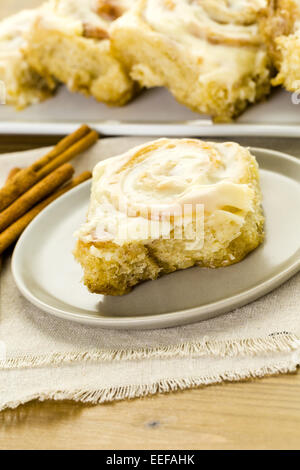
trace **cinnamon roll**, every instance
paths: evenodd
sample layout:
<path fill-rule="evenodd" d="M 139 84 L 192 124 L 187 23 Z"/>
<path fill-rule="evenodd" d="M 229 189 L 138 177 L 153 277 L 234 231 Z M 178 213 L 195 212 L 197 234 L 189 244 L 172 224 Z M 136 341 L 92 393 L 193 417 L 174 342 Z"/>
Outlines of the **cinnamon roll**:
<path fill-rule="evenodd" d="M 111 32 L 113 50 L 129 71 L 132 78 L 145 87 L 166 86 L 179 101 L 198 112 L 212 115 L 216 121 L 228 121 L 240 114 L 249 103 L 254 103 L 268 94 L 270 87 L 270 61 L 259 31 L 258 20 L 261 11 L 266 5 L 266 0 L 138 0 L 130 10 L 113 24 Z"/>
<path fill-rule="evenodd" d="M 277 75 L 272 82 L 273 85 L 282 85 L 288 90 L 293 92 L 300 90 L 300 0 L 269 0 L 268 8 L 264 17 L 261 23 L 261 29 L 268 45 L 270 54 L 278 71 Z"/>
<path fill-rule="evenodd" d="M 123 14 L 132 3 L 132 0 L 49 0 L 44 5 L 28 37 L 27 59 L 34 69 L 49 80 L 54 78 L 66 84 L 71 91 L 77 91 L 94 96 L 97 100 L 112 105 L 123 105 L 133 96 L 135 87 L 132 81 L 119 61 L 112 55 L 110 45 L 110 29 L 113 22 Z"/>
<path fill-rule="evenodd" d="M 27 62 L 24 55 L 24 51 L 27 46 L 26 35 L 32 26 L 35 18 L 38 14 L 38 10 L 26 10 L 5 19 L 0 22 L 0 65 L 1 97 L 7 104 L 15 106 L 18 109 L 22 109 L 29 105 L 34 104 L 43 100 L 50 96 L 56 85 L 53 81 L 49 83 L 38 74 Z"/>
<path fill-rule="evenodd" d="M 264 220 L 261 204 L 258 167 L 256 160 L 247 149 L 231 142 L 221 143 L 205 142 L 194 139 L 171 139 L 163 138 L 132 149 L 122 155 L 101 162 L 94 168 L 91 199 L 86 221 L 77 233 L 78 240 L 75 251 L 75 257 L 83 267 L 85 284 L 92 293 L 112 295 L 122 295 L 127 293 L 137 284 L 143 281 L 155 279 L 164 274 L 196 265 L 213 268 L 227 266 L 240 261 L 263 241 L 263 228 Z"/>

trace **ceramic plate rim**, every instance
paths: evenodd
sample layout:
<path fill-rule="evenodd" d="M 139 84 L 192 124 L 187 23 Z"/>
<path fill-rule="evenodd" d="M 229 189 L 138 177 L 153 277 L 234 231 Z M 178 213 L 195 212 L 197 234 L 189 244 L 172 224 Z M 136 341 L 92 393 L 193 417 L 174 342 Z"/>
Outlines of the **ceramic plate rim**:
<path fill-rule="evenodd" d="M 286 268 L 257 286 L 247 289 L 240 293 L 218 301 L 198 307 L 153 315 L 128 317 L 124 318 L 116 317 L 118 318 L 88 317 L 83 314 L 75 313 L 51 306 L 38 298 L 30 291 L 22 277 L 18 261 L 23 245 L 31 230 L 38 224 L 41 217 L 45 217 L 49 208 L 61 203 L 66 198 L 70 197 L 70 194 L 81 190 L 82 188 L 92 183 L 88 181 L 70 191 L 55 201 L 32 221 L 22 234 L 14 250 L 12 258 L 12 271 L 14 279 L 19 290 L 26 299 L 43 311 L 63 319 L 100 327 L 104 328 L 123 329 L 149 329 L 170 327 L 192 323 L 209 319 L 226 313 L 251 302 L 270 292 L 286 281 L 300 270 L 300 256 Z M 253 154 L 261 152 L 288 160 L 300 167 L 300 160 L 288 154 L 273 150 L 256 147 L 248 147 Z"/>

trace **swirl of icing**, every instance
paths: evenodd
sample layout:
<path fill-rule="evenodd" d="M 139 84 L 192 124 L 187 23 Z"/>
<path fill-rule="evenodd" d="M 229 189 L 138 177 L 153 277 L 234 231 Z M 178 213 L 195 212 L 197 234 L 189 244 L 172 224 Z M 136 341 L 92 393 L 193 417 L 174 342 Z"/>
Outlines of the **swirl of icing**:
<path fill-rule="evenodd" d="M 93 233 L 94 238 L 99 239 L 109 238 L 111 223 L 118 218 L 118 223 L 144 225 L 148 223 L 161 224 L 171 216 L 175 218 L 188 207 L 191 213 L 196 213 L 197 206 L 202 205 L 205 214 L 212 214 L 216 211 L 221 210 L 243 218 L 252 208 L 254 191 L 247 181 L 247 165 L 252 157 L 247 150 L 234 143 L 226 143 L 222 144 L 206 142 L 194 139 L 168 139 L 164 138 L 137 147 L 120 156 L 99 163 L 94 170 L 92 196 L 87 223 L 82 233 Z"/>
<path fill-rule="evenodd" d="M 212 144 L 192 139 L 173 140 L 161 139 L 139 148 L 120 161 L 116 166 L 112 165 L 107 167 L 108 173 L 103 179 L 104 187 L 101 182 L 101 191 L 105 189 L 111 201 L 117 201 L 120 207 L 126 206 L 133 212 L 142 213 L 148 211 L 164 212 L 185 204 L 204 204 L 206 212 L 211 212 L 217 208 L 225 205 L 235 207 L 241 210 L 249 210 L 248 202 L 249 190 L 248 185 L 241 185 L 234 182 L 240 171 L 238 163 L 232 154 L 237 150 L 234 145 L 228 146 L 222 153 Z"/>
<path fill-rule="evenodd" d="M 100 40 L 103 39 L 109 39 L 110 35 L 109 32 L 111 24 L 128 10 L 132 4 L 132 0 L 49 0 L 43 4 L 42 9 L 43 14 L 41 19 L 46 27 L 50 28 L 55 24 L 55 28 L 65 32 L 69 32 Z"/>
<path fill-rule="evenodd" d="M 220 44 L 234 46 L 248 46 L 252 47 L 261 45 L 262 41 L 258 31 L 257 18 L 259 10 L 265 6 L 265 0 L 258 0 L 254 1 L 246 0 L 203 0 L 147 0 L 144 4 L 142 13 L 146 22 L 156 30 L 167 35 L 177 41 L 192 44 L 193 40 L 202 39 L 208 43 L 213 44 Z"/>
<path fill-rule="evenodd" d="M 266 7 L 266 0 L 193 0 L 191 2 L 197 3 L 202 6 L 202 7 L 213 20 L 220 23 L 230 23 L 242 25 L 249 25 L 256 22 L 259 11 Z"/>

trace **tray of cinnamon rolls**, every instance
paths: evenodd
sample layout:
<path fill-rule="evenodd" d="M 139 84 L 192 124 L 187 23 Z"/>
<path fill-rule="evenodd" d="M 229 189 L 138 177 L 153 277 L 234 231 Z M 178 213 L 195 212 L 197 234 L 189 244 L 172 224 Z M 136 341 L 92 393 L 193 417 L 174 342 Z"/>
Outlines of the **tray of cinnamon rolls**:
<path fill-rule="evenodd" d="M 0 40 L 0 133 L 66 134 L 84 120 L 105 135 L 171 135 L 175 136 L 230 135 L 265 135 L 298 136 L 300 117 L 298 108 L 300 101 L 300 0 L 85 0 L 48 0 L 35 8 L 19 11 L 10 17 L 5 14 L 5 7 L 1 7 Z"/>

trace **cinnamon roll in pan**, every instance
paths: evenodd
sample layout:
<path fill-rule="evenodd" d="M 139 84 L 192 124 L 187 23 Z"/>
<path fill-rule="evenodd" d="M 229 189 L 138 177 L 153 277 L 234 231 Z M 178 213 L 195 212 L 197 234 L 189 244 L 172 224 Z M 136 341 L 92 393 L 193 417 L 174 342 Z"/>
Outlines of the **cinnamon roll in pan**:
<path fill-rule="evenodd" d="M 300 86 L 300 0 L 270 0 L 266 14 L 261 23 L 261 29 L 269 49 L 270 54 L 278 71 L 277 75 L 272 82 L 273 85 L 283 85 L 289 91 L 293 92 L 299 90 Z"/>
<path fill-rule="evenodd" d="M 75 250 L 75 257 L 83 266 L 85 284 L 91 292 L 109 295 L 124 295 L 140 282 L 155 279 L 164 274 L 196 265 L 210 268 L 225 267 L 240 261 L 263 241 L 264 216 L 262 211 L 258 167 L 255 157 L 246 149 L 233 142 L 221 143 L 206 142 L 192 139 L 168 139 L 164 138 L 137 147 L 120 156 L 101 162 L 94 169 L 91 199 L 86 222 L 77 233 L 78 240 Z"/>
<path fill-rule="evenodd" d="M 50 84 L 36 72 L 28 63 L 25 57 L 25 53 L 27 45 L 26 37 L 31 28 L 38 14 L 38 10 L 23 10 L 23 11 L 1 21 L 0 24 L 0 79 L 5 86 L 5 90 L 1 90 L 1 95 L 5 94 L 4 98 L 6 103 L 14 106 L 18 109 L 22 109 L 29 105 L 38 103 L 49 97 L 55 88 L 56 84 L 52 80 Z"/>
<path fill-rule="evenodd" d="M 132 78 L 144 87 L 166 86 L 178 100 L 197 112 L 212 115 L 216 121 L 229 121 L 240 114 L 248 105 L 264 98 L 270 92 L 270 60 L 259 30 L 258 21 L 261 11 L 266 5 L 266 0 L 217 0 L 137 0 L 130 10 L 113 24 L 111 30 L 112 47 L 115 54 L 128 70 Z"/>
<path fill-rule="evenodd" d="M 93 95 L 97 100 L 110 105 L 122 105 L 132 98 L 136 87 L 122 65 L 111 53 L 110 40 L 110 28 L 113 22 L 125 12 L 133 0 L 50 0 L 45 3 L 28 36 L 28 47 L 26 51 L 26 57 L 28 61 L 35 70 L 49 81 L 55 79 L 67 85 L 71 91 L 77 91 L 87 95 Z"/>

